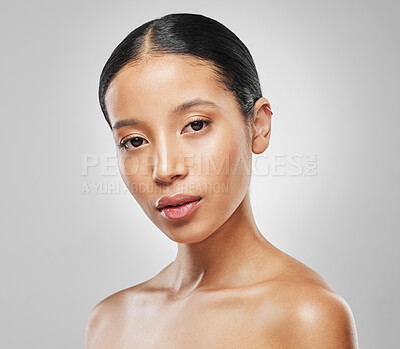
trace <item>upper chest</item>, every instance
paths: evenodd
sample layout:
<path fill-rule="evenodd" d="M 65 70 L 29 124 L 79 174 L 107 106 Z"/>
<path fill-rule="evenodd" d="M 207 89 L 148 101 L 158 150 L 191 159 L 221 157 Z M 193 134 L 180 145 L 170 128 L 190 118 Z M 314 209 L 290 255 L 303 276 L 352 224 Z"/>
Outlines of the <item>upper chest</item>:
<path fill-rule="evenodd" d="M 137 297 L 128 303 L 123 316 L 112 327 L 118 348 L 171 348 L 175 349 L 186 348 L 276 348 L 282 331 L 282 306 L 278 303 L 266 300 L 264 296 L 256 292 L 221 292 L 223 293 L 203 294 L 179 300 L 172 299 L 164 294 L 154 294 L 143 297 Z"/>

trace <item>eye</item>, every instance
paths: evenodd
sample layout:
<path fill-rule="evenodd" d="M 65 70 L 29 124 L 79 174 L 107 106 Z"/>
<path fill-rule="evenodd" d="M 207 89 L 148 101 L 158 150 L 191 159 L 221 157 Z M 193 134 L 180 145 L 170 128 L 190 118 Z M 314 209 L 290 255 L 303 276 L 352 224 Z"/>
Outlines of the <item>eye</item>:
<path fill-rule="evenodd" d="M 190 128 L 195 132 L 183 132 L 186 133 L 196 133 L 201 131 L 207 127 L 211 122 L 206 120 L 200 119 L 200 118 L 190 122 L 184 129 L 184 130 L 190 126 Z"/>
<path fill-rule="evenodd" d="M 125 149 L 134 149 L 138 148 L 146 142 L 148 143 L 144 138 L 136 136 L 131 136 L 122 140 L 118 145 L 120 148 Z M 211 121 L 206 120 L 199 118 L 192 121 L 185 126 L 184 130 L 189 127 L 194 131 L 182 132 L 185 133 L 199 133 L 206 129 L 209 124 L 211 124 Z"/>
<path fill-rule="evenodd" d="M 122 140 L 118 147 L 122 148 L 131 149 L 140 147 L 143 143 L 144 144 L 145 139 L 141 137 L 135 136 L 134 137 L 130 137 L 126 139 Z"/>

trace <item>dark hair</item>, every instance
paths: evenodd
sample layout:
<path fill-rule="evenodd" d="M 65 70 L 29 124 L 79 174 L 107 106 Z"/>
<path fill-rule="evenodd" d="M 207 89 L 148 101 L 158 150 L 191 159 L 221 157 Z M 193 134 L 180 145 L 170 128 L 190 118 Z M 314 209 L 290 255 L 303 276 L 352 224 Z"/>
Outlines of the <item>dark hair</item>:
<path fill-rule="evenodd" d="M 150 55 L 171 54 L 186 55 L 210 64 L 216 74 L 217 79 L 230 91 L 234 94 L 238 106 L 246 121 L 250 120 L 254 110 L 254 104 L 262 95 L 259 79 L 253 59 L 248 49 L 244 44 L 235 34 L 222 24 L 215 20 L 199 14 L 183 13 L 172 13 L 145 23 L 140 26 L 127 35 L 120 44 L 116 47 L 107 61 L 101 73 L 99 85 L 99 100 L 102 111 L 108 123 L 111 127 L 105 103 L 105 94 L 112 80 L 123 67 L 128 64 L 133 64 Z"/>

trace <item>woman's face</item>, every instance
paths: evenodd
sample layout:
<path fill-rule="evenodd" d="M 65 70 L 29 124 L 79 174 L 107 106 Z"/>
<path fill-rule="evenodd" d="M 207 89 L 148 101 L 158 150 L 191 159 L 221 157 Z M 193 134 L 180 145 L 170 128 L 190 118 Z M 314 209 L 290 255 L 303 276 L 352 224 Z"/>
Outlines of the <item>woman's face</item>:
<path fill-rule="evenodd" d="M 174 241 L 182 243 L 191 243 L 203 240 L 223 225 L 234 212 L 242 201 L 248 190 L 251 174 L 251 135 L 235 103 L 234 95 L 215 80 L 210 67 L 190 58 L 174 55 L 155 56 L 135 66 L 125 66 L 115 77 L 108 88 L 105 99 L 116 145 L 119 168 L 124 182 L 146 214 L 162 232 Z M 156 206 L 162 196 L 171 196 L 178 193 L 188 194 L 200 197 L 190 213 L 182 218 L 173 213 L 175 209 L 161 211 Z"/>

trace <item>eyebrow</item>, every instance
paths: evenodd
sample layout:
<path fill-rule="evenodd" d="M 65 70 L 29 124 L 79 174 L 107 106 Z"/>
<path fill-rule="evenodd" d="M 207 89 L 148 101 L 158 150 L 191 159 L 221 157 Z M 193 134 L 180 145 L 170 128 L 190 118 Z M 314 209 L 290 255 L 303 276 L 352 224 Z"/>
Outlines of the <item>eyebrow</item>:
<path fill-rule="evenodd" d="M 177 106 L 170 110 L 170 114 L 176 114 L 184 111 L 193 107 L 202 106 L 214 107 L 219 109 L 219 106 L 215 103 L 211 101 L 202 99 L 200 98 L 196 98 L 191 100 L 190 100 L 183 103 Z M 140 124 L 142 122 L 138 120 L 133 118 L 122 120 L 116 122 L 112 127 L 112 131 L 123 127 Z"/>

